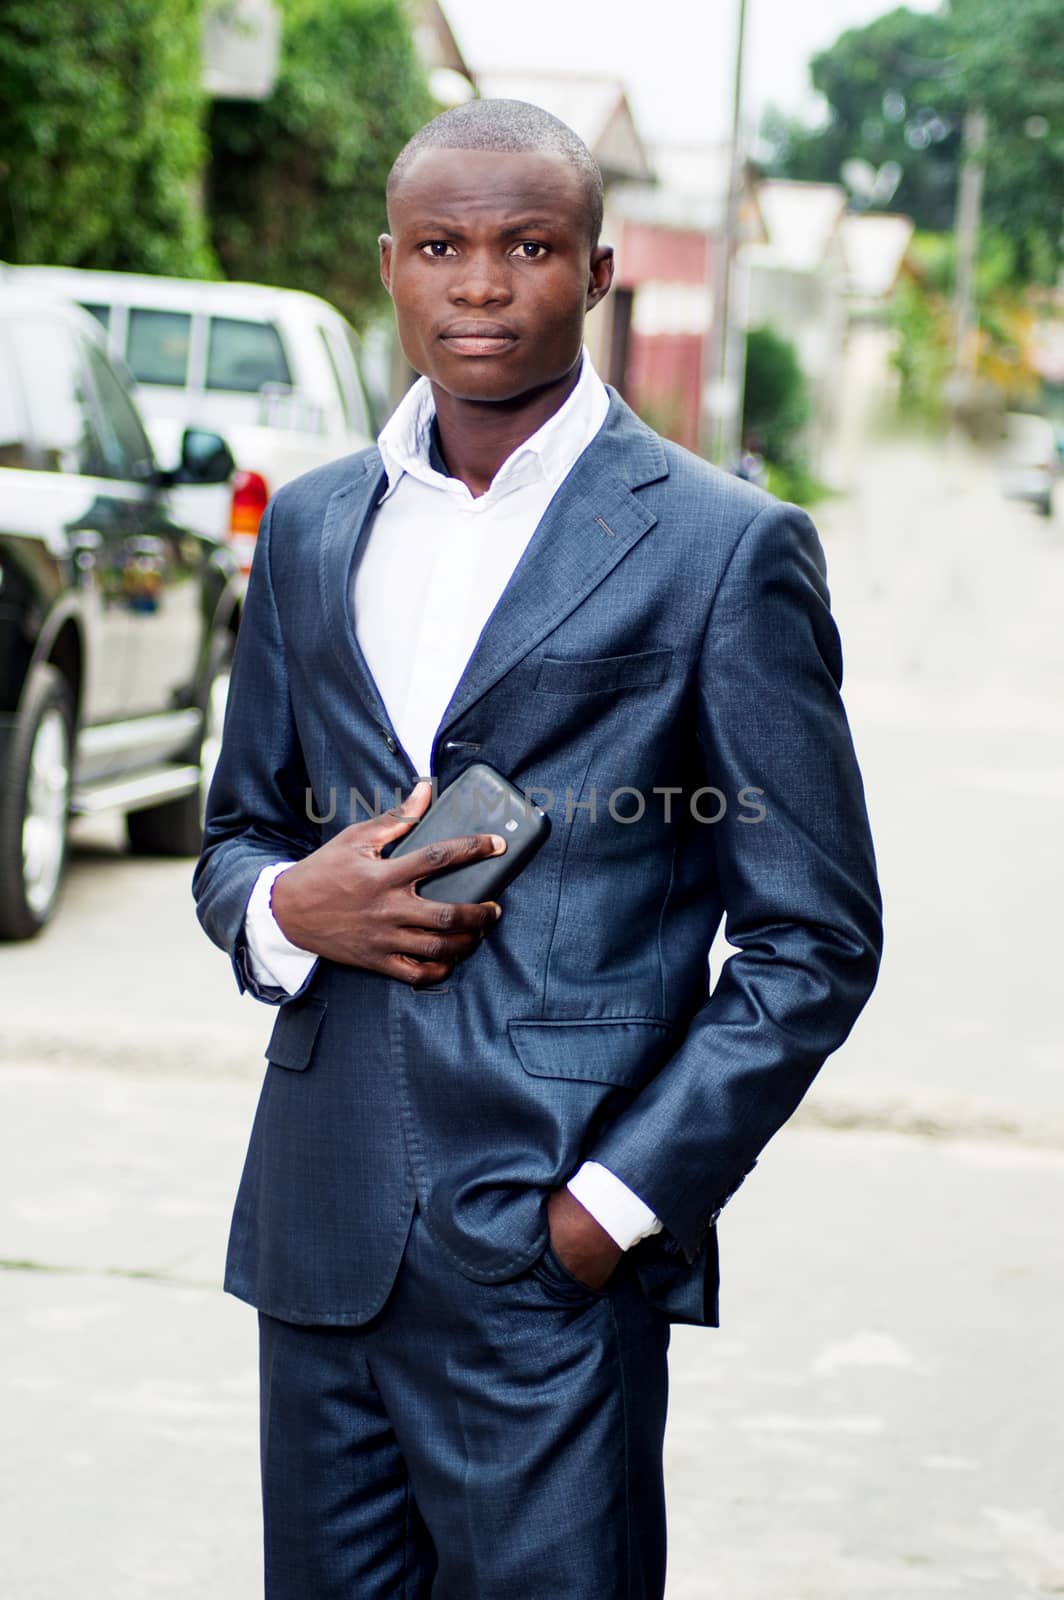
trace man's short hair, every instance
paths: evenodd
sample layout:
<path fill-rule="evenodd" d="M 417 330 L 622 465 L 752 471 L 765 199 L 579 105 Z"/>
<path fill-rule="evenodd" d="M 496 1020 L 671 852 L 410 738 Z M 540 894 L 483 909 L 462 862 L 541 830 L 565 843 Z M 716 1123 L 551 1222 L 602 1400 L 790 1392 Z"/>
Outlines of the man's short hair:
<path fill-rule="evenodd" d="M 603 221 L 603 182 L 600 168 L 581 138 L 561 120 L 532 103 L 507 99 L 476 99 L 440 114 L 414 134 L 395 159 L 386 185 L 389 201 L 415 159 L 427 149 L 462 149 L 559 155 L 573 167 L 585 187 L 591 247 L 597 246 Z"/>

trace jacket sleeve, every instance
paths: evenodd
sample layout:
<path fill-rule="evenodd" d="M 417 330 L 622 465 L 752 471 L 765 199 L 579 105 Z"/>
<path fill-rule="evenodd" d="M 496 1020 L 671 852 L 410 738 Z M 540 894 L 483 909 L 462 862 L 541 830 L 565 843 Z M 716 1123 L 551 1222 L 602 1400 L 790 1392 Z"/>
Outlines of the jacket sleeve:
<path fill-rule="evenodd" d="M 714 598 L 700 654 L 697 727 L 711 782 L 731 797 L 746 785 L 761 788 L 762 820 L 744 823 L 730 812 L 713 830 L 728 942 L 736 948 L 673 1056 L 584 1154 L 606 1166 L 652 1207 L 690 1259 L 765 1144 L 796 1108 L 826 1057 L 842 1043 L 874 986 L 881 948 L 881 905 L 861 779 L 840 695 L 842 664 L 838 634 L 830 614 L 823 553 L 811 520 L 795 507 L 773 502 L 741 532 Z"/>
<path fill-rule="evenodd" d="M 257 541 L 233 661 L 220 754 L 208 797 L 203 849 L 193 877 L 193 893 L 200 922 L 211 939 L 230 955 L 239 988 L 272 1005 L 294 998 L 285 989 L 259 983 L 249 962 L 244 925 L 248 902 L 261 870 L 272 863 L 299 860 L 321 844 L 319 829 L 310 819 L 307 803 L 309 781 L 290 695 L 285 650 L 271 572 L 271 541 L 277 501 L 266 509 Z"/>

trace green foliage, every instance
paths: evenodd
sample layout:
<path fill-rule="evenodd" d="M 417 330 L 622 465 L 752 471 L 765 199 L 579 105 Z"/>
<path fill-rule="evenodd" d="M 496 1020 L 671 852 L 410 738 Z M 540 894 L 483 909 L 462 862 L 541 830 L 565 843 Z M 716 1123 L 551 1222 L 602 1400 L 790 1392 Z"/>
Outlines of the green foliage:
<path fill-rule="evenodd" d="M 939 426 L 946 420 L 945 385 L 952 363 L 952 337 L 948 301 L 934 289 L 934 279 L 922 283 L 908 276 L 900 281 L 894 295 L 891 312 L 896 338 L 891 360 L 899 378 L 898 403 L 901 416 L 908 421 Z"/>
<path fill-rule="evenodd" d="M 273 95 L 262 105 L 216 102 L 210 118 L 211 159 L 208 204 L 213 243 L 228 275 L 300 288 L 322 295 L 360 322 L 380 303 L 377 238 L 385 226 L 384 187 L 390 164 L 408 137 L 434 113 L 399 0 L 283 0 L 284 25 L 280 73 Z"/>
<path fill-rule="evenodd" d="M 785 177 L 840 183 L 843 163 L 856 157 L 878 170 L 887 162 L 896 162 L 902 169 L 901 180 L 888 205 L 912 216 L 919 226 L 936 229 L 951 226 L 955 203 L 963 101 L 958 62 L 947 23 L 941 15 L 897 8 L 866 26 L 845 31 L 829 49 L 814 56 L 809 69 L 814 86 L 826 99 L 831 116 L 823 128 L 811 129 L 775 117 L 764 130 L 776 150 L 770 169 Z"/>
<path fill-rule="evenodd" d="M 0 32 L 0 257 L 20 263 L 41 262 L 104 269 L 203 275 L 213 270 L 197 191 L 204 155 L 199 0 L 111 0 L 102 6 L 71 0 L 62 5 L 34 0 L 6 0 Z"/>
<path fill-rule="evenodd" d="M 921 228 L 944 230 L 952 226 L 956 204 L 964 113 L 979 108 L 988 114 L 984 201 L 985 222 L 1009 241 L 1013 282 L 1052 282 L 1062 260 L 1061 215 L 1064 178 L 1064 7 L 1052 0 L 951 0 L 948 11 L 916 14 L 900 8 L 842 35 L 810 64 L 813 83 L 828 102 L 829 116 L 824 127 L 812 129 L 776 116 L 767 121 L 764 132 L 775 152 L 768 169 L 781 176 L 839 183 L 843 162 L 858 157 L 877 169 L 896 160 L 903 174 L 889 207 L 910 214 Z"/>
<path fill-rule="evenodd" d="M 1024 281 L 1052 282 L 1062 261 L 1061 230 L 1064 195 L 1064 11 L 1058 0 L 1014 0 L 1006 8 L 997 0 L 952 0 L 950 16 L 956 48 L 963 61 L 968 102 L 988 113 L 988 128 L 984 218 L 1012 240 L 1016 251 L 1014 277 Z"/>
<path fill-rule="evenodd" d="M 1012 289 L 1016 282 L 1018 246 L 1015 240 L 999 230 L 984 227 L 980 229 L 975 275 L 977 297 L 981 303 Z M 908 249 L 908 259 L 916 271 L 922 284 L 933 293 L 946 299 L 953 290 L 955 272 L 956 242 L 953 232 L 932 233 L 918 232 L 913 236 Z"/>
<path fill-rule="evenodd" d="M 788 466 L 766 461 L 764 487 L 778 499 L 805 507 L 809 507 L 833 496 L 837 494 L 818 478 L 802 463 Z"/>
<path fill-rule="evenodd" d="M 758 452 L 765 462 L 765 487 L 780 499 L 807 507 L 832 493 L 809 469 L 803 435 L 813 413 L 807 385 L 794 345 L 768 325 L 747 333 L 742 433 L 744 448 Z"/>
<path fill-rule="evenodd" d="M 898 405 L 903 419 L 937 426 L 947 419 L 947 386 L 954 362 L 954 330 L 951 298 L 955 267 L 955 242 L 952 234 L 916 234 L 909 248 L 909 269 L 898 283 L 890 309 L 896 340 L 891 359 L 899 378 Z M 1016 287 L 1016 242 L 993 230 L 982 233 L 975 277 L 979 317 L 973 346 L 977 385 L 983 404 L 999 406 L 1036 403 L 1040 385 L 1030 362 L 1035 324 L 1030 292 Z"/>
<path fill-rule="evenodd" d="M 797 467 L 803 460 L 800 445 L 801 434 L 812 414 L 807 385 L 794 345 L 769 326 L 749 330 L 746 342 L 746 363 L 742 434 L 745 443 L 779 466 Z"/>

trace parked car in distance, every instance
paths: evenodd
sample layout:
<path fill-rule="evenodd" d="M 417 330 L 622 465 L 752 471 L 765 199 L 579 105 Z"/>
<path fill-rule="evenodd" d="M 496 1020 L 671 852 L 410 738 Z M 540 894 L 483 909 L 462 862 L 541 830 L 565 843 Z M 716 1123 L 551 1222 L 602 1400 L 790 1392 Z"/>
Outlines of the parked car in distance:
<path fill-rule="evenodd" d="M 161 471 L 125 381 L 106 356 L 98 323 L 70 304 L 0 282 L 0 939 L 28 938 L 39 931 L 55 912 L 65 864 L 68 816 L 117 809 L 125 813 L 130 848 L 140 854 L 195 855 L 200 846 L 206 792 L 217 755 L 244 583 L 235 556 L 226 545 L 177 522 L 170 506 L 175 483 L 189 495 L 228 481 L 234 465 L 225 441 L 213 431 L 186 429 L 174 470 Z"/>
<path fill-rule="evenodd" d="M 1060 471 L 1060 457 L 1055 429 L 1048 419 L 1040 415 L 1009 411 L 1004 418 L 1004 433 L 999 452 L 999 469 L 1002 491 L 1007 497 L 1032 504 L 1045 517 L 1052 516 L 1054 486 Z"/>
<path fill-rule="evenodd" d="M 175 467 L 181 432 L 189 423 L 219 431 L 227 438 L 239 469 L 230 494 L 210 506 L 210 532 L 229 535 L 245 570 L 249 568 L 260 517 L 269 497 L 289 478 L 370 444 L 372 429 L 360 365 L 359 335 L 335 308 L 312 294 L 262 285 L 44 267 L 11 268 L 12 275 L 68 296 L 93 314 L 104 329 L 109 353 L 127 367 L 158 458 L 164 467 Z"/>

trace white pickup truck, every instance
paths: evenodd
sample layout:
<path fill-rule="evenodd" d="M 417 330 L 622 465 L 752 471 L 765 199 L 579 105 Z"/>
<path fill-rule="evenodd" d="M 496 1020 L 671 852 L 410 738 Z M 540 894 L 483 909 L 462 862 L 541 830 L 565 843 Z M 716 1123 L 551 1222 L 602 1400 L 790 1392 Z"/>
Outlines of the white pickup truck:
<path fill-rule="evenodd" d="M 161 466 L 176 467 L 184 428 L 192 423 L 225 436 L 239 469 L 232 483 L 174 510 L 212 536 L 226 536 L 247 571 L 261 514 L 270 495 L 286 481 L 316 466 L 371 444 L 372 428 L 362 374 L 358 334 L 336 309 L 313 294 L 261 285 L 49 267 L 10 268 L 8 276 L 67 297 L 91 312 L 105 329 L 108 355 L 124 364 L 135 384 L 137 401 Z"/>

